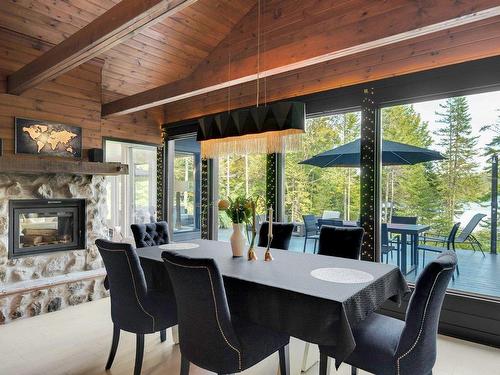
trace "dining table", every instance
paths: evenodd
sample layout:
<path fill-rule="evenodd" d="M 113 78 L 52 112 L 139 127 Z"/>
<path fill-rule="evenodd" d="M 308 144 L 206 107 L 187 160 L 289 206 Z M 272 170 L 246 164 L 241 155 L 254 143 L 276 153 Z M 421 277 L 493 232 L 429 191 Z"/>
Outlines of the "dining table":
<path fill-rule="evenodd" d="M 147 279 L 157 288 L 173 291 L 161 255 L 163 251 L 175 251 L 180 254 L 194 258 L 210 258 L 214 259 L 223 278 L 231 313 L 252 322 L 289 335 L 311 343 L 337 347 L 336 361 L 338 365 L 347 358 L 354 349 L 356 344 L 353 334 L 353 327 L 379 308 L 389 299 L 399 303 L 409 290 L 405 279 L 399 268 L 393 265 L 282 250 L 271 249 L 274 260 L 264 261 L 265 248 L 255 248 L 258 260 L 248 261 L 246 257 L 233 257 L 230 244 L 226 242 L 206 240 L 195 240 L 187 244 L 179 243 L 141 248 L 137 250 Z"/>

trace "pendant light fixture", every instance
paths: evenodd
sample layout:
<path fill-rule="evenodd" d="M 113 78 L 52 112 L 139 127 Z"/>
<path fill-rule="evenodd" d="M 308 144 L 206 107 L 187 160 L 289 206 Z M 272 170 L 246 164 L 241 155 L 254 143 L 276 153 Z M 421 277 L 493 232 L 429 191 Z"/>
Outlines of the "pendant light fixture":
<path fill-rule="evenodd" d="M 236 154 L 242 155 L 250 153 L 282 153 L 286 151 L 297 151 L 301 145 L 301 136 L 304 132 L 305 122 L 305 103 L 289 101 L 267 104 L 267 82 L 264 83 L 264 95 L 265 101 L 263 106 L 259 106 L 260 98 L 260 71 L 261 7 L 260 0 L 258 0 L 257 35 L 257 53 L 256 106 L 249 108 L 231 111 L 230 104 L 230 88 L 228 88 L 228 108 L 227 112 L 206 116 L 199 120 L 197 139 L 201 144 L 201 158 L 212 158 Z M 229 50 L 228 79 L 231 79 L 231 52 Z"/>

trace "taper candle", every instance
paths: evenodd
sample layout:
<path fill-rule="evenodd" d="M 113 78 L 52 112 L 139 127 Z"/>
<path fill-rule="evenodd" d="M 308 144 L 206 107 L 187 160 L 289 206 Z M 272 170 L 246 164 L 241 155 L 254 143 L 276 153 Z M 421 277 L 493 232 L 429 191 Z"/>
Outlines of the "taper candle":
<path fill-rule="evenodd" d="M 271 208 L 269 208 L 269 225 L 268 236 L 271 237 L 273 236 L 273 209 Z"/>

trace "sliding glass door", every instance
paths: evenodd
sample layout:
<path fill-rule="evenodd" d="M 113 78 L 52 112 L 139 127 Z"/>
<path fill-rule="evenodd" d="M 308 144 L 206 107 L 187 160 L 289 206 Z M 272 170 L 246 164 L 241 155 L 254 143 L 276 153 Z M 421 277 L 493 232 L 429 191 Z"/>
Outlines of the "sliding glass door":
<path fill-rule="evenodd" d="M 156 156 L 157 148 L 153 146 L 129 143 L 110 140 L 105 140 L 105 160 L 109 162 L 120 162 L 129 165 L 129 175 L 107 177 L 107 204 L 108 208 L 107 223 L 111 236 L 116 240 L 132 240 L 130 225 L 134 223 L 147 223 L 156 221 Z"/>
<path fill-rule="evenodd" d="M 175 140 L 169 142 L 169 156 L 171 169 L 169 173 L 172 183 L 170 184 L 169 205 L 172 208 L 169 213 L 172 233 L 174 240 L 179 241 L 200 238 L 201 232 L 201 168 L 200 147 L 194 136 L 186 138 Z"/>

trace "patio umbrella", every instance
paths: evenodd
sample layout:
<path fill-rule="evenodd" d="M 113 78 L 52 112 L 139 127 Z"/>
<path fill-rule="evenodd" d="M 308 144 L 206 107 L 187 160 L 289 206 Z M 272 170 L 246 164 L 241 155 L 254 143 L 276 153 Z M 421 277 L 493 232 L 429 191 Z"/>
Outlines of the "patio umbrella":
<path fill-rule="evenodd" d="M 413 165 L 419 163 L 437 160 L 444 160 L 445 157 L 436 151 L 392 141 L 382 140 L 382 163 L 384 166 L 397 165 Z M 299 163 L 321 167 L 351 167 L 355 168 L 360 166 L 360 138 L 354 141 L 316 155 L 309 159 L 304 160 Z"/>

